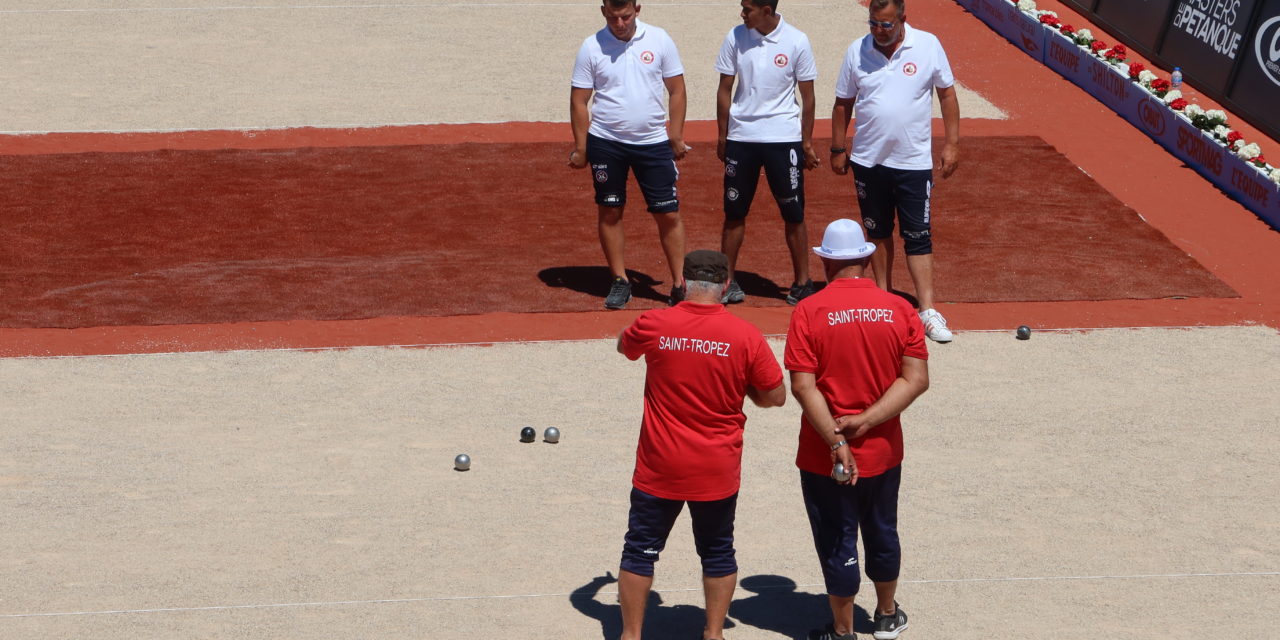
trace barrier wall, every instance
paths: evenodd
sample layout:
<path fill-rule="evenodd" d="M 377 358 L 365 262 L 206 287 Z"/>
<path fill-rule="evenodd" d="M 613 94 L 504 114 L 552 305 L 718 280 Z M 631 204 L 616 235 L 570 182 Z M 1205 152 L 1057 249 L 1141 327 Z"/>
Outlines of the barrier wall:
<path fill-rule="evenodd" d="M 1007 0 L 956 0 L 963 6 L 1015 45 L 1087 92 L 1138 128 L 1170 152 L 1269 224 L 1273 229 L 1280 230 L 1280 186 L 1205 132 L 1193 125 L 1188 117 L 1174 110 L 1128 77 L 1123 69 L 1104 62 L 1054 29 L 1045 27 Z M 1273 73 L 1280 78 L 1280 71 L 1268 68 L 1257 69 L 1260 74 Z M 1263 25 L 1280 31 L 1280 18 L 1275 25 Z M 1280 7 L 1280 0 L 1271 1 Z"/>
<path fill-rule="evenodd" d="M 1275 139 L 1280 139 L 1280 0 L 1062 0 L 1091 21 L 1107 30 L 1108 34 L 1166 69 L 1181 67 L 1186 81 Z"/>

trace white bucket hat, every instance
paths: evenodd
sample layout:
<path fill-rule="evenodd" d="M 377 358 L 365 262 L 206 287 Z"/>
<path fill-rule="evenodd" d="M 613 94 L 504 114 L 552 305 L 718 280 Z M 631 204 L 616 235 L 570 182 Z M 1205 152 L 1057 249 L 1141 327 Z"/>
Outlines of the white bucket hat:
<path fill-rule="evenodd" d="M 826 228 L 821 246 L 813 248 L 814 253 L 823 258 L 839 260 L 851 260 L 864 258 L 873 254 L 875 250 L 875 245 L 866 241 L 861 224 L 849 219 L 838 219 L 829 224 Z"/>

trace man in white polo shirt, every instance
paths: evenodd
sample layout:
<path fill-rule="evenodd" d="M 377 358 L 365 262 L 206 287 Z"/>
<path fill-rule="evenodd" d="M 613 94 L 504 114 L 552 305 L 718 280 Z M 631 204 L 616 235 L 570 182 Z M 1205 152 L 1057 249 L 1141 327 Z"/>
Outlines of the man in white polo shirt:
<path fill-rule="evenodd" d="M 785 300 L 792 305 L 815 291 L 809 275 L 808 242 L 804 218 L 803 170 L 815 168 L 820 163 L 811 145 L 815 109 L 813 87 L 817 72 L 808 36 L 786 22 L 777 12 L 777 0 L 741 0 L 741 24 L 726 34 L 715 68 L 721 74 L 717 97 L 718 157 L 725 165 L 723 206 L 725 217 L 720 250 L 728 256 L 731 277 L 736 268 L 738 256 L 745 234 L 745 224 L 762 168 L 783 219 L 793 270 L 793 281 Z M 721 302 L 742 303 L 745 295 L 735 277 Z M 797 90 L 804 109 L 796 101 Z"/>
<path fill-rule="evenodd" d="M 682 268 L 685 234 L 678 207 L 675 160 L 684 158 L 688 149 L 683 140 L 686 99 L 682 65 L 675 44 L 664 30 L 637 20 L 641 8 L 635 0 L 604 0 L 600 9 L 607 26 L 584 40 L 577 56 L 572 77 L 570 118 L 575 144 L 567 165 L 578 170 L 590 163 L 598 212 L 598 235 L 613 279 L 604 307 L 621 310 L 631 298 L 631 286 L 624 267 L 624 235 L 622 223 L 628 170 L 634 172 L 650 213 L 654 216 L 672 277 L 671 305 L 684 299 Z M 669 126 L 663 92 L 669 93 Z"/>
<path fill-rule="evenodd" d="M 833 108 L 831 161 L 834 172 L 843 176 L 852 166 L 859 205 L 867 235 L 877 249 L 871 260 L 877 286 L 890 291 L 893 249 L 892 234 L 896 212 L 909 271 L 915 287 L 920 316 L 930 340 L 949 343 L 953 337 L 944 317 L 935 309 L 930 212 L 930 198 L 934 165 L 931 146 L 931 121 L 932 91 L 938 94 L 945 130 L 945 140 L 939 167 L 943 178 L 949 177 L 959 165 L 959 108 L 950 65 L 937 37 L 906 24 L 905 0 L 870 0 L 870 33 L 849 46 L 836 84 L 836 100 Z M 857 115 L 852 151 L 846 156 L 845 142 L 852 109 Z"/>

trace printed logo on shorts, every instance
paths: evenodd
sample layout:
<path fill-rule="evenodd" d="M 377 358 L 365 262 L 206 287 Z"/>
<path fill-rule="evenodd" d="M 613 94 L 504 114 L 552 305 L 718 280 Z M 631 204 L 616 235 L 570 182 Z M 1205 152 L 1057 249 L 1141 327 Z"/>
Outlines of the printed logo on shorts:
<path fill-rule="evenodd" d="M 793 167 L 798 165 L 798 156 L 796 151 L 793 147 L 789 152 L 789 157 L 790 163 Z"/>
<path fill-rule="evenodd" d="M 855 181 L 857 196 L 858 200 L 865 200 L 867 197 L 865 182 L 861 181 Z"/>
<path fill-rule="evenodd" d="M 736 176 L 736 169 L 737 161 L 730 159 L 726 159 L 725 171 L 725 175 L 731 177 Z"/>
<path fill-rule="evenodd" d="M 799 189 L 800 169 L 795 166 L 789 167 L 789 176 L 791 189 L 795 190 Z"/>
<path fill-rule="evenodd" d="M 903 71 L 905 75 L 910 76 L 914 76 L 917 72 L 918 69 L 916 64 L 913 62 L 907 62 L 903 67 Z"/>
<path fill-rule="evenodd" d="M 600 183 L 604 183 L 608 181 L 608 175 L 606 171 L 602 170 L 597 170 L 595 173 L 595 180 Z"/>
<path fill-rule="evenodd" d="M 726 196 L 728 200 L 732 201 L 736 201 L 739 197 L 739 193 L 737 189 L 733 188 L 729 188 L 726 192 Z"/>
<path fill-rule="evenodd" d="M 846 567 L 853 566 L 857 566 L 857 559 L 858 558 L 854 557 L 853 558 L 849 558 L 844 565 Z"/>
<path fill-rule="evenodd" d="M 779 54 L 775 56 L 774 61 L 775 65 L 781 68 L 787 66 L 789 59 L 785 54 Z"/>
<path fill-rule="evenodd" d="M 655 60 L 655 55 L 650 51 L 643 51 L 640 55 L 640 60 L 645 64 L 650 64 Z"/>
<path fill-rule="evenodd" d="M 603 197 L 603 204 L 608 205 L 615 205 L 621 202 L 621 197 L 615 194 L 611 194 Z"/>
<path fill-rule="evenodd" d="M 876 226 L 875 220 L 869 217 L 864 217 L 863 222 L 865 227 L 869 230 L 875 230 Z"/>

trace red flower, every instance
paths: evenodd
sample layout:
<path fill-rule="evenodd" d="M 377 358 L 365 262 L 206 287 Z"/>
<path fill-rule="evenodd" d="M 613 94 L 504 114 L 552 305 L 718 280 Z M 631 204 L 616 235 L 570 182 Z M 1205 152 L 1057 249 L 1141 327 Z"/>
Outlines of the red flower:
<path fill-rule="evenodd" d="M 1167 92 L 1171 87 L 1170 83 L 1167 79 L 1159 78 L 1151 81 L 1151 88 L 1158 92 Z"/>
<path fill-rule="evenodd" d="M 1232 131 L 1228 133 L 1227 138 L 1228 143 L 1232 143 L 1243 139 L 1243 135 L 1236 131 Z"/>
<path fill-rule="evenodd" d="M 1059 28 L 1061 24 L 1060 19 L 1051 15 L 1047 14 L 1043 14 L 1039 17 L 1039 21 L 1044 24 L 1055 28 Z"/>
<path fill-rule="evenodd" d="M 1111 50 L 1120 55 L 1124 55 L 1127 54 L 1127 48 L 1121 44 L 1116 44 Z"/>
<path fill-rule="evenodd" d="M 1073 34 L 1078 30 L 1073 26 L 1068 24 L 1061 27 L 1061 31 L 1066 34 Z"/>
<path fill-rule="evenodd" d="M 1268 163 L 1267 162 L 1264 156 L 1260 154 L 1261 155 L 1254 157 L 1253 161 L 1256 165 L 1260 167 Z"/>
<path fill-rule="evenodd" d="M 1129 65 L 1129 74 L 1130 78 L 1136 80 L 1140 74 L 1146 68 L 1141 63 L 1135 62 Z"/>
<path fill-rule="evenodd" d="M 1179 98 L 1172 101 L 1169 106 L 1174 110 L 1178 111 L 1182 111 L 1189 103 L 1185 99 Z"/>
<path fill-rule="evenodd" d="M 1105 53 L 1105 57 L 1110 60 L 1117 61 L 1124 61 L 1128 56 L 1121 45 L 1117 45 L 1117 46 Z"/>
<path fill-rule="evenodd" d="M 1094 40 L 1090 46 L 1091 50 L 1095 53 L 1102 51 L 1107 49 L 1107 45 L 1103 41 L 1099 40 Z"/>

